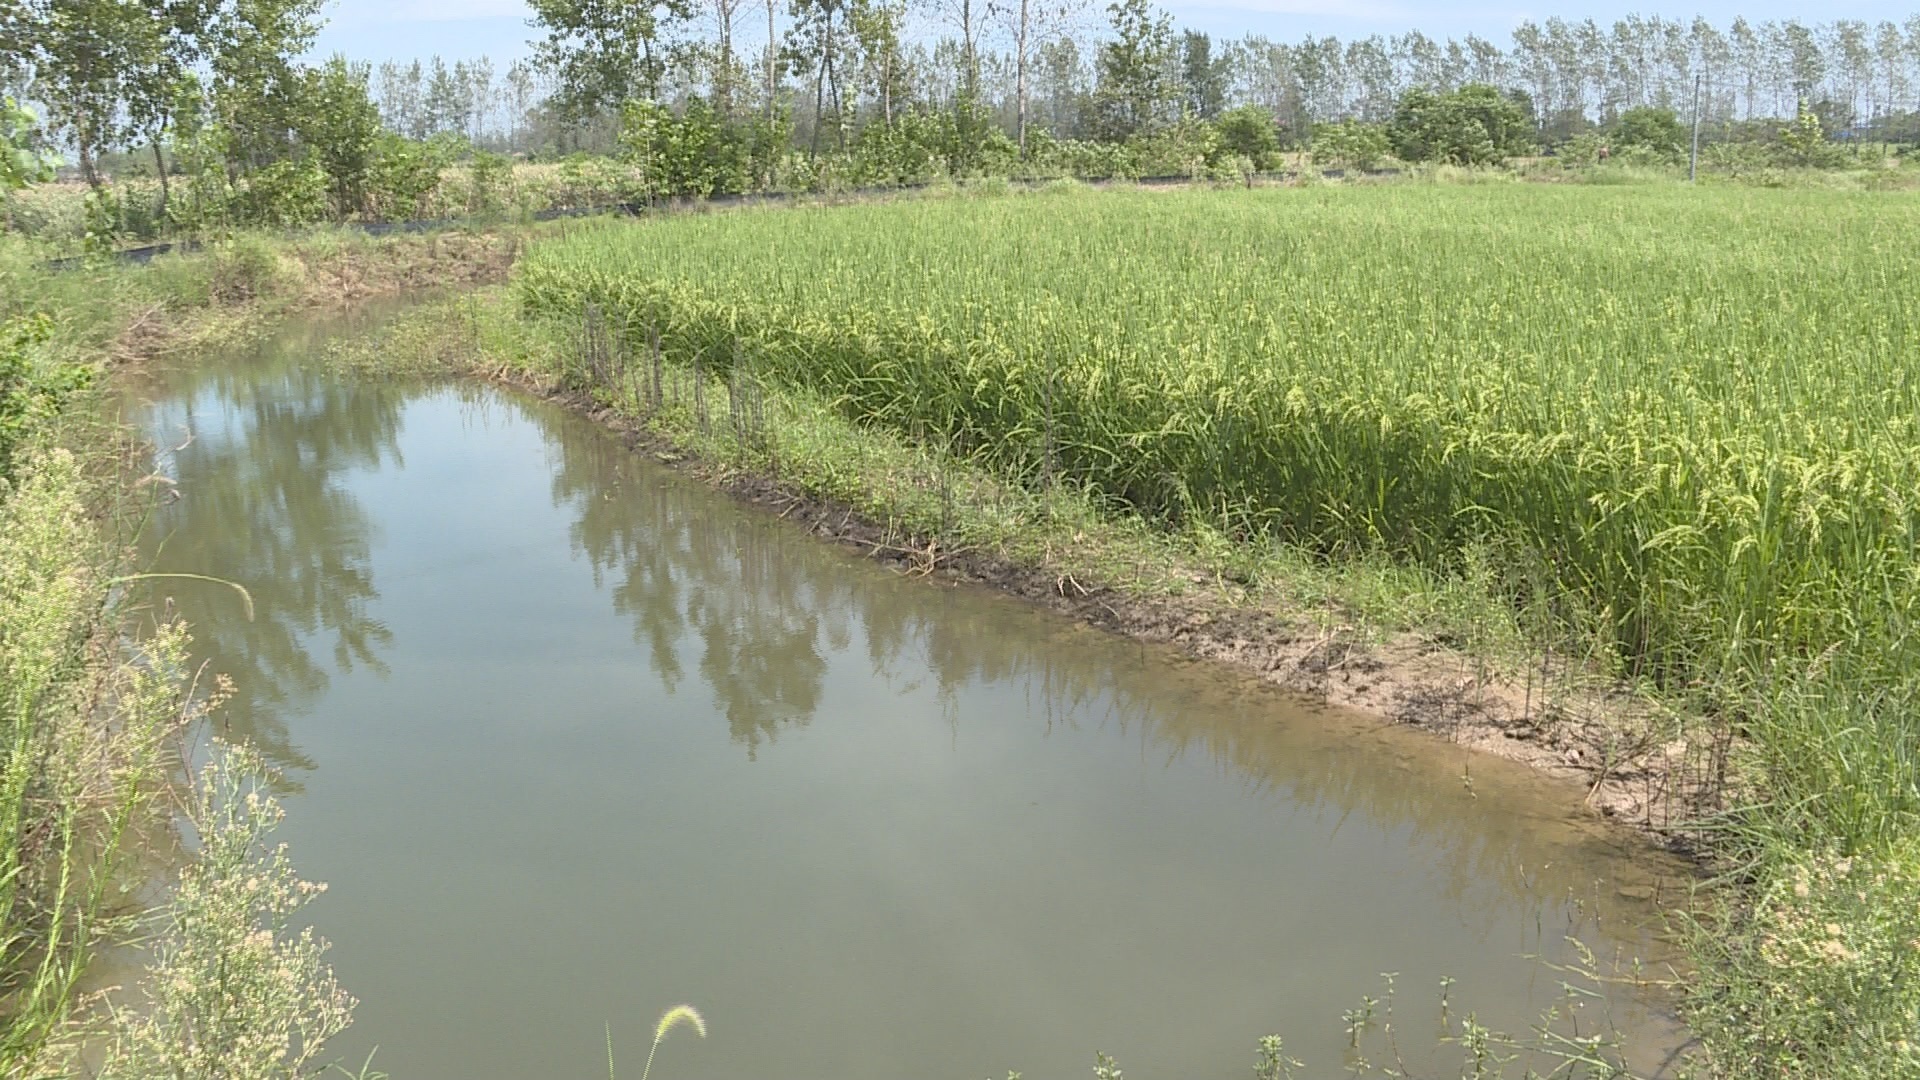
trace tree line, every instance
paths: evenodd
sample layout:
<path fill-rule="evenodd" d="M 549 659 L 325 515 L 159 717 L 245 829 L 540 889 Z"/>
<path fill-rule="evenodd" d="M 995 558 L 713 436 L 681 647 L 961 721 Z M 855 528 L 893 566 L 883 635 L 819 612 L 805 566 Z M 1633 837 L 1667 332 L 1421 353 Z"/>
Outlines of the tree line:
<path fill-rule="evenodd" d="M 1592 20 L 1522 22 L 1503 45 L 1475 35 L 1439 41 L 1418 31 L 1353 40 L 1314 36 L 1291 44 L 1255 34 L 1227 41 L 1184 30 L 1141 2 L 1114 4 L 1101 26 L 1074 0 L 1041 10 L 1030 0 L 781 0 L 756 5 L 755 44 L 741 46 L 742 0 L 709 0 L 706 8 L 657 9 L 629 19 L 589 19 L 573 0 L 541 0 L 538 60 L 516 62 L 496 85 L 489 64 L 382 64 L 377 93 L 389 124 L 420 138 L 457 113 L 483 124 L 473 135 L 522 154 L 564 148 L 567 125 L 610 115 L 610 103 L 646 97 L 680 108 L 697 97 L 739 116 L 773 104 L 788 111 L 803 143 L 812 147 L 816 127 L 832 137 L 921 108 L 975 104 L 1016 141 L 1036 126 L 1059 139 L 1099 139 L 1188 115 L 1207 119 L 1252 104 L 1272 114 L 1282 141 L 1308 143 L 1317 124 L 1386 123 L 1409 89 L 1445 93 L 1486 84 L 1523 99 L 1538 142 L 1549 147 L 1610 124 L 1632 108 L 1667 108 L 1691 122 L 1696 110 L 1711 141 L 1754 123 L 1794 119 L 1805 105 L 1832 134 L 1912 141 L 1920 102 L 1920 14 L 1904 22 L 1711 22 L 1631 15 L 1606 27 Z M 468 102 L 436 108 L 457 87 L 472 88 Z M 595 48 L 593 36 L 622 44 Z"/>
<path fill-rule="evenodd" d="M 637 195 L 896 182 L 943 174 L 1130 175 L 1271 168 L 1283 148 L 1308 148 L 1321 162 L 1363 166 L 1386 157 L 1476 163 L 1541 150 L 1604 156 L 1613 142 L 1670 160 L 1696 117 L 1709 143 L 1766 142 L 1808 165 L 1829 157 L 1835 143 L 1920 142 L 1920 15 L 1903 23 L 1674 20 L 1633 15 L 1610 24 L 1558 19 L 1522 23 L 1507 42 L 1407 34 L 1284 42 L 1253 34 L 1227 41 L 1178 27 L 1148 0 L 1116 0 L 1097 13 L 1087 0 L 667 0 L 649 5 L 586 0 L 533 0 L 531 55 L 499 71 L 491 61 L 309 62 L 323 0 L 0 0 L 0 78 L 12 97 L 38 104 L 47 117 L 36 137 L 68 153 L 105 216 L 115 211 L 107 173 L 141 168 L 159 181 L 159 218 L 176 226 L 297 220 L 323 207 L 336 216 L 407 214 L 455 160 L 498 174 L 505 155 L 548 159 L 581 152 L 614 156 L 638 171 Z"/>

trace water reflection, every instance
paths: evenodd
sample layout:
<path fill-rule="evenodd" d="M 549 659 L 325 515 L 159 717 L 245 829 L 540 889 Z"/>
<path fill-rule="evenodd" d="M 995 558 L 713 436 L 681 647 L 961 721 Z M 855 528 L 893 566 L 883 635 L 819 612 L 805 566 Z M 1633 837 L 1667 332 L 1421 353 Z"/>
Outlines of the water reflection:
<path fill-rule="evenodd" d="M 691 669 L 750 760 L 776 740 L 781 727 L 807 725 L 819 707 L 829 656 L 863 641 L 874 678 L 902 695 L 929 678 L 948 703 L 969 686 L 1016 685 L 1040 721 L 1064 729 L 1111 724 L 1138 733 L 1145 751 L 1169 760 L 1202 752 L 1239 780 L 1306 814 L 1412 832 L 1453 898 L 1484 892 L 1486 881 L 1530 881 L 1529 893 L 1590 894 L 1594 875 L 1563 846 L 1616 843 L 1555 803 L 1535 801 L 1536 780 L 1485 762 L 1471 785 L 1465 756 L 1354 717 L 1305 718 L 1274 693 L 1235 676 L 974 596 L 948 603 L 935 586 L 849 571 L 849 554 L 823 547 L 758 514 L 738 512 L 556 407 L 501 399 L 488 390 L 440 388 L 428 395 L 458 397 L 468 424 L 533 423 L 549 446 L 552 502 L 569 516 L 569 537 L 665 688 L 677 691 Z M 380 669 L 391 631 L 371 612 L 378 598 L 370 550 L 375 527 L 343 478 L 355 470 L 404 469 L 400 438 L 405 410 L 422 389 L 342 382 L 324 375 L 285 369 L 263 379 L 256 370 L 212 376 L 154 412 L 155 431 L 191 431 L 191 440 L 166 460 L 183 493 L 160 518 L 156 570 L 208 574 L 243 583 L 255 597 L 256 621 L 246 623 L 223 586 L 168 583 L 195 618 L 200 648 L 240 689 L 225 719 L 291 778 L 314 766 L 288 734 L 287 719 L 309 709 L 327 690 L 330 670 Z M 1475 802 L 1521 798 L 1523 812 L 1473 813 Z M 1520 893 L 1500 892 L 1505 903 L 1529 903 Z M 1493 921 L 1506 913 L 1482 908 L 1474 916 Z"/>
<path fill-rule="evenodd" d="M 780 724 L 807 724 L 819 704 L 826 665 L 824 651 L 846 647 L 847 583 L 823 577 L 791 557 L 791 545 L 770 534 L 716 529 L 684 507 L 683 492 L 664 490 L 631 452 L 611 437 L 577 438 L 549 411 L 542 426 L 559 451 L 552 484 L 554 502 L 572 514 L 571 541 L 593 566 L 597 585 L 613 577 L 610 593 L 615 610 L 633 620 L 635 641 L 647 650 L 654 671 L 669 689 L 677 687 L 685 672 L 678 642 L 689 633 L 698 640 L 696 670 L 712 693 L 733 737 L 754 758 L 762 744 L 774 740 Z"/>
<path fill-rule="evenodd" d="M 177 497 L 164 506 L 150 527 L 153 572 L 203 574 L 244 585 L 251 597 L 254 618 L 248 621 L 233 591 L 216 583 L 167 580 L 162 590 L 192 613 L 197 650 L 214 671 L 232 677 L 237 692 L 221 710 L 221 723 L 250 741 L 281 774 L 287 788 L 297 790 L 299 774 L 314 767 L 289 734 L 288 719 L 312 707 L 329 687 L 329 666 L 314 654 L 321 649 L 337 673 L 365 665 L 380 671 L 391 632 L 370 612 L 377 598 L 370 551 L 375 526 L 343 480 L 349 472 L 404 465 L 398 448 L 404 395 L 398 390 L 348 386 L 324 376 L 284 369 L 265 377 L 255 370 L 202 377 L 191 390 L 153 406 L 149 429 L 164 448 L 155 468 L 176 481 Z M 291 350 L 277 341 L 253 356 L 279 357 Z"/>
<path fill-rule="evenodd" d="M 1217 1053 L 1237 1064 L 1265 1024 L 1329 1032 L 1387 965 L 1481 978 L 1512 1026 L 1555 981 L 1520 954 L 1564 955 L 1563 933 L 1644 949 L 1640 934 L 1597 921 L 1646 917 L 1646 904 L 1617 902 L 1667 869 L 1588 820 L 1567 793 L 1518 768 L 1468 758 L 1425 737 L 1343 713 L 1314 714 L 1267 687 L 974 590 L 900 578 L 674 474 L 558 407 L 471 387 L 342 384 L 285 366 L 268 353 L 187 380 L 151 414 L 155 437 L 193 440 L 163 461 L 183 493 L 157 523 L 157 568 L 237 579 L 255 593 L 259 618 L 248 624 L 224 587 L 169 582 L 214 664 L 238 681 L 231 726 L 313 791 L 288 820 L 303 858 L 335 886 L 320 914 L 373 1041 L 416 1056 L 410 1076 L 533 1070 L 596 1040 L 654 981 L 753 1028 L 690 1077 L 825 1071 L 847 1049 L 836 1008 L 873 1014 L 858 1075 L 897 1075 L 912 1060 L 953 1060 L 1003 1038 L 1023 1068 L 1069 1044 L 1077 1061 L 1102 1023 L 1144 1030 L 1140 1016 L 1191 1004 L 1196 1022 L 1159 1039 L 1167 1056 Z M 1348 979 L 1335 1005 L 1322 979 Z"/>
<path fill-rule="evenodd" d="M 1352 714 L 1309 715 L 1302 703 L 1226 670 L 1038 615 L 1022 606 L 966 590 L 960 603 L 941 593 L 947 587 L 850 569 L 857 556 L 813 541 L 757 512 L 737 511 L 565 412 L 540 404 L 473 404 L 480 409 L 506 408 L 539 427 L 554 456 L 553 498 L 572 517 L 571 535 L 664 684 L 678 685 L 689 653 L 735 739 L 753 759 L 783 724 L 806 725 L 821 699 L 828 655 L 863 640 L 875 679 L 904 695 L 929 678 L 948 704 L 969 687 L 1015 686 L 1039 721 L 1064 730 L 1111 725 L 1137 733 L 1144 752 L 1171 762 L 1188 753 L 1206 754 L 1230 777 L 1317 820 L 1409 833 L 1466 920 L 1488 926 L 1542 895 L 1596 898 L 1595 857 L 1616 873 L 1605 893 L 1628 882 L 1637 893 L 1646 885 L 1639 853 L 1577 810 L 1553 784 L 1499 761 L 1473 763 L 1466 752 Z M 1525 883 L 1523 889 L 1487 889 L 1488 882 Z"/>

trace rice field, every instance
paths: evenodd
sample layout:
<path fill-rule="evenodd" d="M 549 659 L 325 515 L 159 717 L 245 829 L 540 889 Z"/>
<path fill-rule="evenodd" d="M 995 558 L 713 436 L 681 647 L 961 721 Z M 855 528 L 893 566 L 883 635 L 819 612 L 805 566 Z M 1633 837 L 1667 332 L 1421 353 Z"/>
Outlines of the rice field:
<path fill-rule="evenodd" d="M 704 215 L 583 228 L 529 253 L 515 287 L 529 313 L 566 320 L 596 305 L 638 349 L 656 332 L 669 356 L 755 372 L 835 396 L 848 416 L 952 447 L 1041 484 L 1054 474 L 1169 522 L 1198 519 L 1328 552 L 1382 551 L 1446 571 L 1468 550 L 1501 552 L 1517 598 L 1536 593 L 1594 625 L 1623 661 L 1675 678 L 1763 658 L 1801 662 L 1832 648 L 1886 659 L 1903 654 L 1920 599 L 1920 243 L 1920 196 L 1721 188 L 1394 185 L 1236 191 L 1081 191 Z"/>

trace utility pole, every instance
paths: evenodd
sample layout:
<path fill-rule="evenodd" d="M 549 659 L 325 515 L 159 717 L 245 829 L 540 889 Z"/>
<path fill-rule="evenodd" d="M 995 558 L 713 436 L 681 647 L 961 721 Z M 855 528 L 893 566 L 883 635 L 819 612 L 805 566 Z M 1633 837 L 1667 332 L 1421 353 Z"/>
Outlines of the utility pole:
<path fill-rule="evenodd" d="M 1701 73 L 1696 73 L 1694 84 L 1692 128 L 1691 148 L 1689 166 L 1689 183 L 1697 183 L 1697 166 L 1699 151 L 1700 122 L 1701 118 L 1700 109 L 1702 78 Z"/>

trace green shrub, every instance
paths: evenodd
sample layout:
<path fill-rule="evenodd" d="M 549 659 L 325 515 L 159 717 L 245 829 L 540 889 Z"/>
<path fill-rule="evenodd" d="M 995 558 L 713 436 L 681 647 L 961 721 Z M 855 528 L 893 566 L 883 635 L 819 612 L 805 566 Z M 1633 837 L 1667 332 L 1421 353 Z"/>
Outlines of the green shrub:
<path fill-rule="evenodd" d="M 1278 124 L 1271 111 L 1262 106 L 1249 104 L 1222 112 L 1214 122 L 1221 146 L 1228 153 L 1260 163 L 1279 151 L 1280 145 Z"/>
<path fill-rule="evenodd" d="M 407 139 L 391 132 L 382 132 L 376 142 L 367 184 L 366 210 L 376 219 L 399 221 L 423 216 L 428 199 L 439 185 L 444 164 L 428 144 Z"/>
<path fill-rule="evenodd" d="M 1520 102 L 1491 86 L 1476 83 L 1442 95 L 1416 88 L 1403 93 L 1387 130 L 1395 155 L 1406 161 L 1470 165 L 1491 164 L 1525 152 L 1532 147 L 1532 126 Z"/>
<path fill-rule="evenodd" d="M 91 382 L 92 370 L 79 365 L 54 363 L 41 359 L 41 348 L 50 338 L 53 324 L 43 316 L 17 316 L 0 323 L 0 493 L 13 478 L 17 455 L 34 433 L 57 414 L 70 395 Z"/>
<path fill-rule="evenodd" d="M 1612 132 L 1613 145 L 1620 151 L 1643 155 L 1642 159 L 1631 163 L 1676 163 L 1685 157 L 1688 134 L 1671 107 L 1643 106 L 1624 111 L 1615 122 Z"/>
<path fill-rule="evenodd" d="M 330 216 L 332 208 L 329 192 L 330 181 L 325 172 L 315 163 L 283 161 L 271 164 L 251 175 L 233 199 L 238 208 L 237 218 L 246 223 L 278 227 L 298 226 L 326 220 Z"/>
<path fill-rule="evenodd" d="M 1390 150 L 1388 133 L 1384 125 L 1364 123 L 1351 119 L 1335 124 L 1315 125 L 1311 147 L 1311 158 L 1316 165 L 1366 170 L 1377 167 L 1388 155 Z"/>

